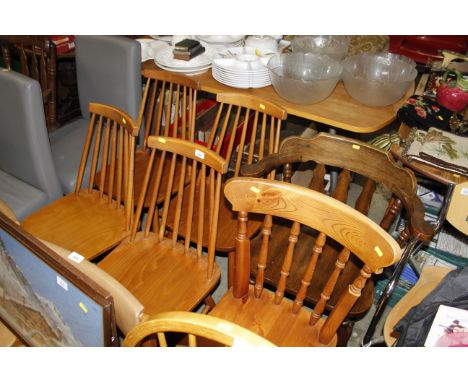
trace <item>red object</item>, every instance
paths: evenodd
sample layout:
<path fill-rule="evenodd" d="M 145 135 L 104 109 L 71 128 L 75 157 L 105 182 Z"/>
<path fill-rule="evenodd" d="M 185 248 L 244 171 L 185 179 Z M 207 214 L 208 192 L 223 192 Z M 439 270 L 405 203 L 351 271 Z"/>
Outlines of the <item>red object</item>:
<path fill-rule="evenodd" d="M 445 72 L 440 85 L 437 90 L 436 100 L 439 104 L 454 112 L 459 112 L 464 110 L 468 105 L 468 81 L 463 79 L 463 77 L 459 71 L 455 70 L 449 70 Z M 455 74 L 456 79 L 451 81 L 448 80 L 448 74 Z"/>
<path fill-rule="evenodd" d="M 444 49 L 464 54 L 468 51 L 468 36 L 446 36 L 448 35 L 439 36 L 419 35 L 421 36 L 411 35 L 391 35 L 389 43 L 389 52 L 394 53 L 401 54 L 409 57 L 416 61 L 416 62 L 426 64 L 429 59 L 433 61 L 441 60 L 444 58 L 440 55 L 439 51 Z"/>
<path fill-rule="evenodd" d="M 74 50 L 76 37 L 73 35 L 53 35 L 55 36 L 51 36 L 51 41 L 56 45 L 56 49 L 57 53 L 61 54 L 69 52 L 73 50 Z"/>

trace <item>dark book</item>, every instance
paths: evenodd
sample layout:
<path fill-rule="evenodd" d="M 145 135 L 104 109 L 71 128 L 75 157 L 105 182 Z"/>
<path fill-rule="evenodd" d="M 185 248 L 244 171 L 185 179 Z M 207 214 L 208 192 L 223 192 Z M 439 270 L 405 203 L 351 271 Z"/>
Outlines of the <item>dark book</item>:
<path fill-rule="evenodd" d="M 177 42 L 174 46 L 174 50 L 180 52 L 178 51 L 185 52 L 189 51 L 192 49 L 198 46 L 200 46 L 200 42 L 196 40 L 188 39 L 184 39 L 184 40 Z"/>
<path fill-rule="evenodd" d="M 193 58 L 205 52 L 205 48 L 201 45 L 199 45 L 196 49 L 190 52 L 179 52 L 173 51 L 173 56 L 176 60 L 177 59 L 188 61 Z"/>
<path fill-rule="evenodd" d="M 197 53 L 200 49 L 204 49 L 204 47 L 200 44 L 186 51 L 182 51 L 175 49 L 173 49 L 173 53 L 175 54 L 188 55 L 186 56 L 192 55 L 195 53 Z"/>

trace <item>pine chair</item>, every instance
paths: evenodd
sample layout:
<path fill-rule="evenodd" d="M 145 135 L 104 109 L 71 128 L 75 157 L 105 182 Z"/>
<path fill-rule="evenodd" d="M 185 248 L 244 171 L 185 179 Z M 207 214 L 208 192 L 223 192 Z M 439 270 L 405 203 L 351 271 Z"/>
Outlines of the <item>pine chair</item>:
<path fill-rule="evenodd" d="M 226 183 L 224 191 L 234 211 L 238 211 L 238 229 L 236 237 L 235 273 L 232 286 L 209 314 L 233 322 L 262 336 L 278 346 L 335 346 L 337 342 L 336 332 L 354 304 L 372 273 L 378 272 L 400 260 L 401 250 L 395 240 L 373 221 L 341 202 L 330 197 L 304 187 L 273 180 L 240 177 L 231 179 Z M 316 242 L 311 260 L 302 275 L 301 286 L 293 301 L 285 297 L 286 284 L 292 264 L 295 260 L 293 254 L 295 248 L 301 240 L 300 224 L 316 230 L 340 243 L 362 260 L 363 264 L 359 274 L 341 294 L 335 306 L 326 318 L 322 318 L 326 303 L 330 295 L 330 286 L 338 276 L 345 260 L 345 253 L 336 263 L 329 282 L 322 291 L 321 298 L 314 308 L 312 312 L 302 306 L 309 286 L 315 283 L 315 274 L 321 271 L 315 268 L 317 260 L 323 246 L 323 242 Z M 274 293 L 264 287 L 264 269 L 270 254 L 269 239 L 269 219 L 265 219 L 263 242 L 260 249 L 259 268 L 254 285 L 249 285 L 251 248 L 250 241 L 245 234 L 249 213 L 254 213 L 286 219 L 292 224 L 286 251 L 282 253 L 280 276 Z"/>
<path fill-rule="evenodd" d="M 112 248 L 129 235 L 133 212 L 133 170 L 135 143 L 135 138 L 138 134 L 138 129 L 129 115 L 119 109 L 102 104 L 90 103 L 89 108 L 91 118 L 87 135 L 77 176 L 75 191 L 61 198 L 30 215 L 23 221 L 23 228 L 35 236 L 79 253 L 87 259 L 95 258 Z M 91 162 L 88 187 L 82 188 L 87 162 Z M 115 190 L 116 199 L 103 193 L 105 181 L 108 185 L 108 189 Z M 101 185 L 100 191 L 95 189 L 94 183 Z M 97 171 L 102 175 L 96 178 Z"/>
<path fill-rule="evenodd" d="M 150 149 L 148 145 L 148 139 L 150 135 L 169 137 L 176 137 L 187 140 L 193 141 L 195 124 L 198 83 L 194 80 L 180 74 L 164 71 L 153 71 L 143 70 L 143 77 L 146 78 L 145 88 L 139 113 L 138 124 L 143 124 L 141 130 L 140 143 L 135 153 L 135 178 L 134 182 L 135 204 L 138 200 L 144 183 L 146 169 L 147 169 L 150 156 Z M 157 201 L 157 205 L 163 201 L 169 181 L 168 172 L 163 174 Z M 172 193 L 176 192 L 181 172 L 181 162 L 177 161 L 176 166 L 175 176 Z M 154 168 L 150 178 L 150 188 L 154 187 L 157 169 Z M 151 195 L 147 194 L 144 206 L 149 207 Z M 108 192 L 107 187 L 104 192 Z"/>
<path fill-rule="evenodd" d="M 149 136 L 147 145 L 152 149 L 130 236 L 100 262 L 99 266 L 123 284 L 145 307 L 146 313 L 150 315 L 171 310 L 189 311 L 195 309 L 204 299 L 210 306 L 214 304 L 209 294 L 219 281 L 220 271 L 215 261 L 215 243 L 218 227 L 218 217 L 221 192 L 221 178 L 227 169 L 226 161 L 215 153 L 200 145 L 179 138 Z M 161 181 L 165 172 L 169 174 L 160 218 L 158 212 L 160 207 L 157 203 L 157 197 L 160 193 Z M 167 215 L 172 204 L 176 205 L 175 224 L 171 233 L 167 233 Z M 177 186 L 177 195 L 172 199 L 172 193 L 176 164 L 181 159 L 181 172 Z M 148 192 L 152 196 L 141 231 L 137 232 Z M 209 240 L 207 255 L 203 254 L 203 236 L 208 231 Z M 153 173 L 153 164 L 157 170 L 154 185 L 150 185 L 150 178 Z M 189 189 L 184 189 L 186 174 L 189 174 Z M 196 211 L 211 211 L 207 219 Z M 181 240 L 182 222 L 185 228 L 184 234 L 185 240 Z M 191 247 L 192 238 L 197 247 Z M 170 155 L 170 161 L 165 160 Z"/>
<path fill-rule="evenodd" d="M 284 109 L 274 104 L 247 94 L 226 93 L 217 95 L 219 107 L 207 144 L 209 148 L 224 157 L 231 166 L 228 176 L 238 176 L 241 165 L 245 163 L 250 164 L 261 160 L 265 155 L 274 153 L 278 151 L 280 138 L 281 122 L 287 118 L 287 114 Z M 233 261 L 232 255 L 235 248 L 236 216 L 232 211 L 227 201 L 223 197 L 220 206 L 218 236 L 216 242 L 216 251 L 229 252 L 229 263 Z M 261 221 L 252 219 L 247 226 L 247 236 L 252 237 L 261 227 Z M 175 211 L 175 207 L 169 211 L 168 226 L 172 227 Z M 203 246 L 208 247 L 208 234 L 203 239 Z M 209 210 L 205 210 L 205 221 L 209 216 Z M 185 231 L 185 226 L 181 225 L 181 232 Z M 274 173 L 267 175 L 274 178 Z"/>
<path fill-rule="evenodd" d="M 315 166 L 309 188 L 325 194 L 324 176 L 327 165 L 342 169 L 332 197 L 346 204 L 352 176 L 358 174 L 364 177 L 363 186 L 354 206 L 355 210 L 364 215 L 368 214 L 377 184 L 381 184 L 394 194 L 380 223 L 381 227 L 387 231 L 402 210 L 406 215 L 408 223 L 407 227 L 401 231 L 398 243 L 403 246 L 416 239 L 426 240 L 433 236 L 433 227 L 424 221 L 424 208 L 416 193 L 416 178 L 412 172 L 397 165 L 388 153 L 360 141 L 321 132 L 312 138 L 291 137 L 284 140 L 277 155 L 271 155 L 255 165 L 243 167 L 241 174 L 248 176 L 262 176 L 272 170 L 283 166 L 283 180 L 290 183 L 292 174 L 292 166 L 302 163 L 309 163 Z M 311 249 L 316 245 L 322 246 L 322 254 L 318 258 L 318 266 L 321 271 L 314 274 L 316 284 L 308 288 L 304 301 L 315 305 L 321 298 L 321 291 L 329 281 L 329 275 L 333 270 L 338 259 L 345 259 L 341 276 L 332 287 L 330 297 L 326 305 L 326 311 L 331 310 L 337 303 L 339 297 L 349 284 L 360 272 L 362 265 L 360 260 L 353 253 L 349 253 L 338 243 L 305 227 L 301 227 L 301 241 L 295 248 L 295 263 L 291 268 L 286 287 L 286 293 L 296 294 L 301 287 L 302 274 L 313 255 Z M 264 271 L 266 284 L 273 286 L 277 284 L 281 262 L 281 254 L 286 248 L 291 226 L 278 219 L 269 219 L 268 238 L 272 250 Z M 374 282 L 371 278 L 363 290 L 361 296 L 349 313 L 349 318 L 359 318 L 370 309 L 374 300 Z M 251 271 L 253 276 L 257 275 L 259 261 L 258 254 L 251 257 Z M 255 253 L 261 247 L 265 237 L 260 235 L 251 242 Z M 346 342 L 352 328 L 349 324 L 344 340 Z"/>
<path fill-rule="evenodd" d="M 185 339 L 185 336 L 181 340 L 178 336 L 170 338 L 167 334 L 180 333 L 188 336 L 188 346 L 193 347 L 198 346 L 206 340 L 214 341 L 214 343 L 231 347 L 240 346 L 265 347 L 274 346 L 272 343 L 244 328 L 222 319 L 202 314 L 190 312 L 164 312 L 156 315 L 132 329 L 124 339 L 123 346 L 130 347 L 137 346 L 145 342 L 148 337 L 154 340 L 155 334 L 157 339 L 155 344 L 161 347 L 174 346 L 180 346 L 181 341 Z M 202 340 L 197 342 L 197 337 Z"/>

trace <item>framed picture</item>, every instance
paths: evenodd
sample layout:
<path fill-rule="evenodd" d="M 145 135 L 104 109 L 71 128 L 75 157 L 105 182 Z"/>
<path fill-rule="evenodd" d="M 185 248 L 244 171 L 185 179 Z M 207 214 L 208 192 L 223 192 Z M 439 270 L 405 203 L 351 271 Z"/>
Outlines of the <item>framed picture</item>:
<path fill-rule="evenodd" d="M 0 212 L 0 320 L 24 343 L 31 346 L 118 346 L 118 341 L 113 300 L 111 295 L 85 275 L 61 258 L 61 257 Z"/>

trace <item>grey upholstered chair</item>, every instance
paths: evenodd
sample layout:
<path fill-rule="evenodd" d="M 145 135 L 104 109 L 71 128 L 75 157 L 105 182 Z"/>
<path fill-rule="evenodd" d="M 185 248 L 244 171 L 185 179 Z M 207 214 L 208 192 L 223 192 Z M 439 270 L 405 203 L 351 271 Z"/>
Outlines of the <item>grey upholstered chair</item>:
<path fill-rule="evenodd" d="M 62 191 L 54 167 L 47 133 L 41 89 L 37 81 L 16 72 L 3 70 L 0 74 L 0 196 L 13 210 L 20 220 L 41 207 L 62 196 Z"/>
<path fill-rule="evenodd" d="M 53 158 L 62 189 L 65 194 L 74 191 L 76 177 L 89 124 L 89 115 L 88 106 L 90 102 L 102 103 L 116 107 L 125 111 L 136 121 L 138 116 L 142 93 L 141 68 L 141 47 L 139 42 L 129 38 L 118 36 L 77 36 L 76 43 L 76 59 L 78 90 L 82 117 L 72 121 L 53 132 L 49 135 Z"/>

